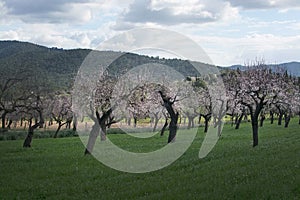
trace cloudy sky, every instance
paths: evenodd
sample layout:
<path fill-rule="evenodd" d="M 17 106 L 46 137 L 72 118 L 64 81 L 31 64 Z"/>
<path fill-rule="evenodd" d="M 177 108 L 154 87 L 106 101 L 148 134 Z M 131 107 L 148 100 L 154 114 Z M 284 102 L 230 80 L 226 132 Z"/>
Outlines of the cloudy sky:
<path fill-rule="evenodd" d="M 268 63 L 277 63 L 293 61 L 300 61 L 300 0 L 187 0 L 183 1 L 175 0 L 0 0 L 0 40 L 16 40 L 27 41 L 51 47 L 70 48 L 95 48 L 102 42 L 117 34 L 136 28 L 153 27 L 175 31 L 190 38 L 199 44 L 210 57 L 214 64 L 221 65 L 244 64 L 257 58 L 263 59 Z"/>

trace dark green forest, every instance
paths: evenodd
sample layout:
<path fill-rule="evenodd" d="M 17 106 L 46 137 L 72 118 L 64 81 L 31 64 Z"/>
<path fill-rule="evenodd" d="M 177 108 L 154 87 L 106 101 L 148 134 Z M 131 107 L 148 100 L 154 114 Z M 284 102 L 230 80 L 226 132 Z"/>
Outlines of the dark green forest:
<path fill-rule="evenodd" d="M 61 90 L 69 90 L 72 86 L 75 77 L 79 68 L 86 57 L 92 50 L 86 49 L 74 49 L 70 50 L 60 49 L 55 47 L 51 48 L 46 47 L 26 42 L 14 41 L 0 41 L 0 68 L 2 72 L 1 75 L 6 76 L 9 74 L 13 74 L 24 73 L 25 71 L 29 72 L 38 77 L 41 82 L 46 82 L 47 86 Z M 177 59 L 167 59 L 134 54 L 132 53 L 125 53 L 121 56 L 110 65 L 108 71 L 113 75 L 121 74 L 136 66 L 148 63 L 157 63 L 173 67 L 177 71 L 185 76 L 195 76 L 199 75 L 198 73 L 188 61 Z"/>

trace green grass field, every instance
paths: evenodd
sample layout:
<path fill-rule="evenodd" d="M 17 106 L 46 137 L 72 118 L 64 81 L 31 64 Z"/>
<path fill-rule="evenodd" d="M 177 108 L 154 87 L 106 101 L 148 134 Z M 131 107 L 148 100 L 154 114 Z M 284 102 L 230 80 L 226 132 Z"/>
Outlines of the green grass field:
<path fill-rule="evenodd" d="M 0 141 L 0 199 L 300 199 L 300 126 L 294 119 L 288 129 L 274 125 L 270 126 L 266 120 L 265 127 L 260 129 L 259 146 L 252 149 L 251 132 L 250 124 L 242 124 L 240 130 L 235 130 L 228 125 L 225 126 L 222 136 L 215 147 L 209 155 L 203 159 L 198 158 L 199 149 L 204 138 L 203 127 L 199 131 L 193 144 L 183 156 L 171 165 L 159 171 L 141 174 L 133 174 L 116 171 L 105 166 L 92 157 L 83 155 L 84 147 L 78 137 L 60 138 L 34 139 L 30 149 L 22 148 L 22 140 L 6 141 Z M 162 137 L 156 135 L 144 143 L 141 139 L 134 139 L 124 134 L 112 134 L 108 136 L 113 142 L 133 151 L 144 152 L 155 147 L 159 148 L 167 142 L 167 136 Z"/>

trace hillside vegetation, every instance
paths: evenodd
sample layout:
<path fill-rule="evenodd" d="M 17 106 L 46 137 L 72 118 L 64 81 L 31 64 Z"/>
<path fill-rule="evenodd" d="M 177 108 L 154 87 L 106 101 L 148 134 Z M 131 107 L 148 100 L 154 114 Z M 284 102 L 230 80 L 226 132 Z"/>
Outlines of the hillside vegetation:
<path fill-rule="evenodd" d="M 0 70 L 8 69 L 16 73 L 26 70 L 34 71 L 38 76 L 42 76 L 48 80 L 50 85 L 63 89 L 71 89 L 75 77 L 79 68 L 86 57 L 92 50 L 86 49 L 75 49 L 69 50 L 54 48 L 50 48 L 25 42 L 13 41 L 0 41 Z M 151 57 L 129 53 L 125 53 L 114 61 L 109 67 L 109 72 L 113 75 L 115 75 L 129 71 L 132 68 L 136 66 L 148 63 L 158 63 L 169 66 L 185 76 L 195 76 L 200 75 L 188 61 L 177 59 L 161 59 L 157 57 Z"/>

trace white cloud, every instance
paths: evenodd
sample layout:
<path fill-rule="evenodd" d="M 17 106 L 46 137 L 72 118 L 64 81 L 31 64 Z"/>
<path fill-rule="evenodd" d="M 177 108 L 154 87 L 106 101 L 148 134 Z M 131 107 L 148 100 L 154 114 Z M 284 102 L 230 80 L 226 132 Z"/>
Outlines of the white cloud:
<path fill-rule="evenodd" d="M 229 65 L 237 63 L 243 63 L 256 57 L 265 57 L 266 61 L 277 62 L 300 59 L 298 54 L 300 45 L 299 33 L 300 27 L 300 22 L 298 18 L 293 19 L 289 18 L 282 19 L 278 16 L 263 18 L 270 8 L 290 14 L 290 9 L 300 8 L 300 1 L 296 0 L 195 0 L 180 1 L 176 0 L 93 0 L 25 0 L 0 0 L 0 40 L 19 40 L 32 42 L 43 45 L 67 48 L 96 48 L 103 41 L 123 31 L 138 27 L 152 27 L 172 30 L 188 36 L 200 44 L 216 64 L 223 65 Z M 245 15 L 245 9 L 255 9 L 250 12 L 265 12 L 252 20 Z"/>
<path fill-rule="evenodd" d="M 5 6 L 4 2 L 1 2 L 0 0 L 0 24 L 4 22 L 5 20 L 5 19 L 7 12 L 7 8 Z"/>
<path fill-rule="evenodd" d="M 125 23 L 154 23 L 163 25 L 186 24 L 184 23 L 199 24 L 217 21 L 230 18 L 237 16 L 238 10 L 231 7 L 229 3 L 221 0 L 189 0 L 185 1 L 165 0 L 160 1 L 156 0 L 151 1 L 149 0 L 135 0 L 129 7 L 126 12 L 122 14 L 120 18 L 118 23 L 124 22 Z"/>
<path fill-rule="evenodd" d="M 14 18 L 22 21 L 29 24 L 34 23 L 52 23 L 56 24 L 65 23 L 69 23 L 76 24 L 85 23 L 91 20 L 92 16 L 92 10 L 97 4 L 101 6 L 101 2 L 96 3 L 91 1 L 79 0 L 50 0 L 52 1 L 44 0 L 27 0 L 25 1 L 21 0 L 0 0 L 0 10 L 2 5 L 6 10 L 6 18 Z"/>
<path fill-rule="evenodd" d="M 19 35 L 17 31 L 9 30 L 7 31 L 1 31 L 0 34 L 0 38 L 3 40 L 20 40 L 20 39 Z"/>

